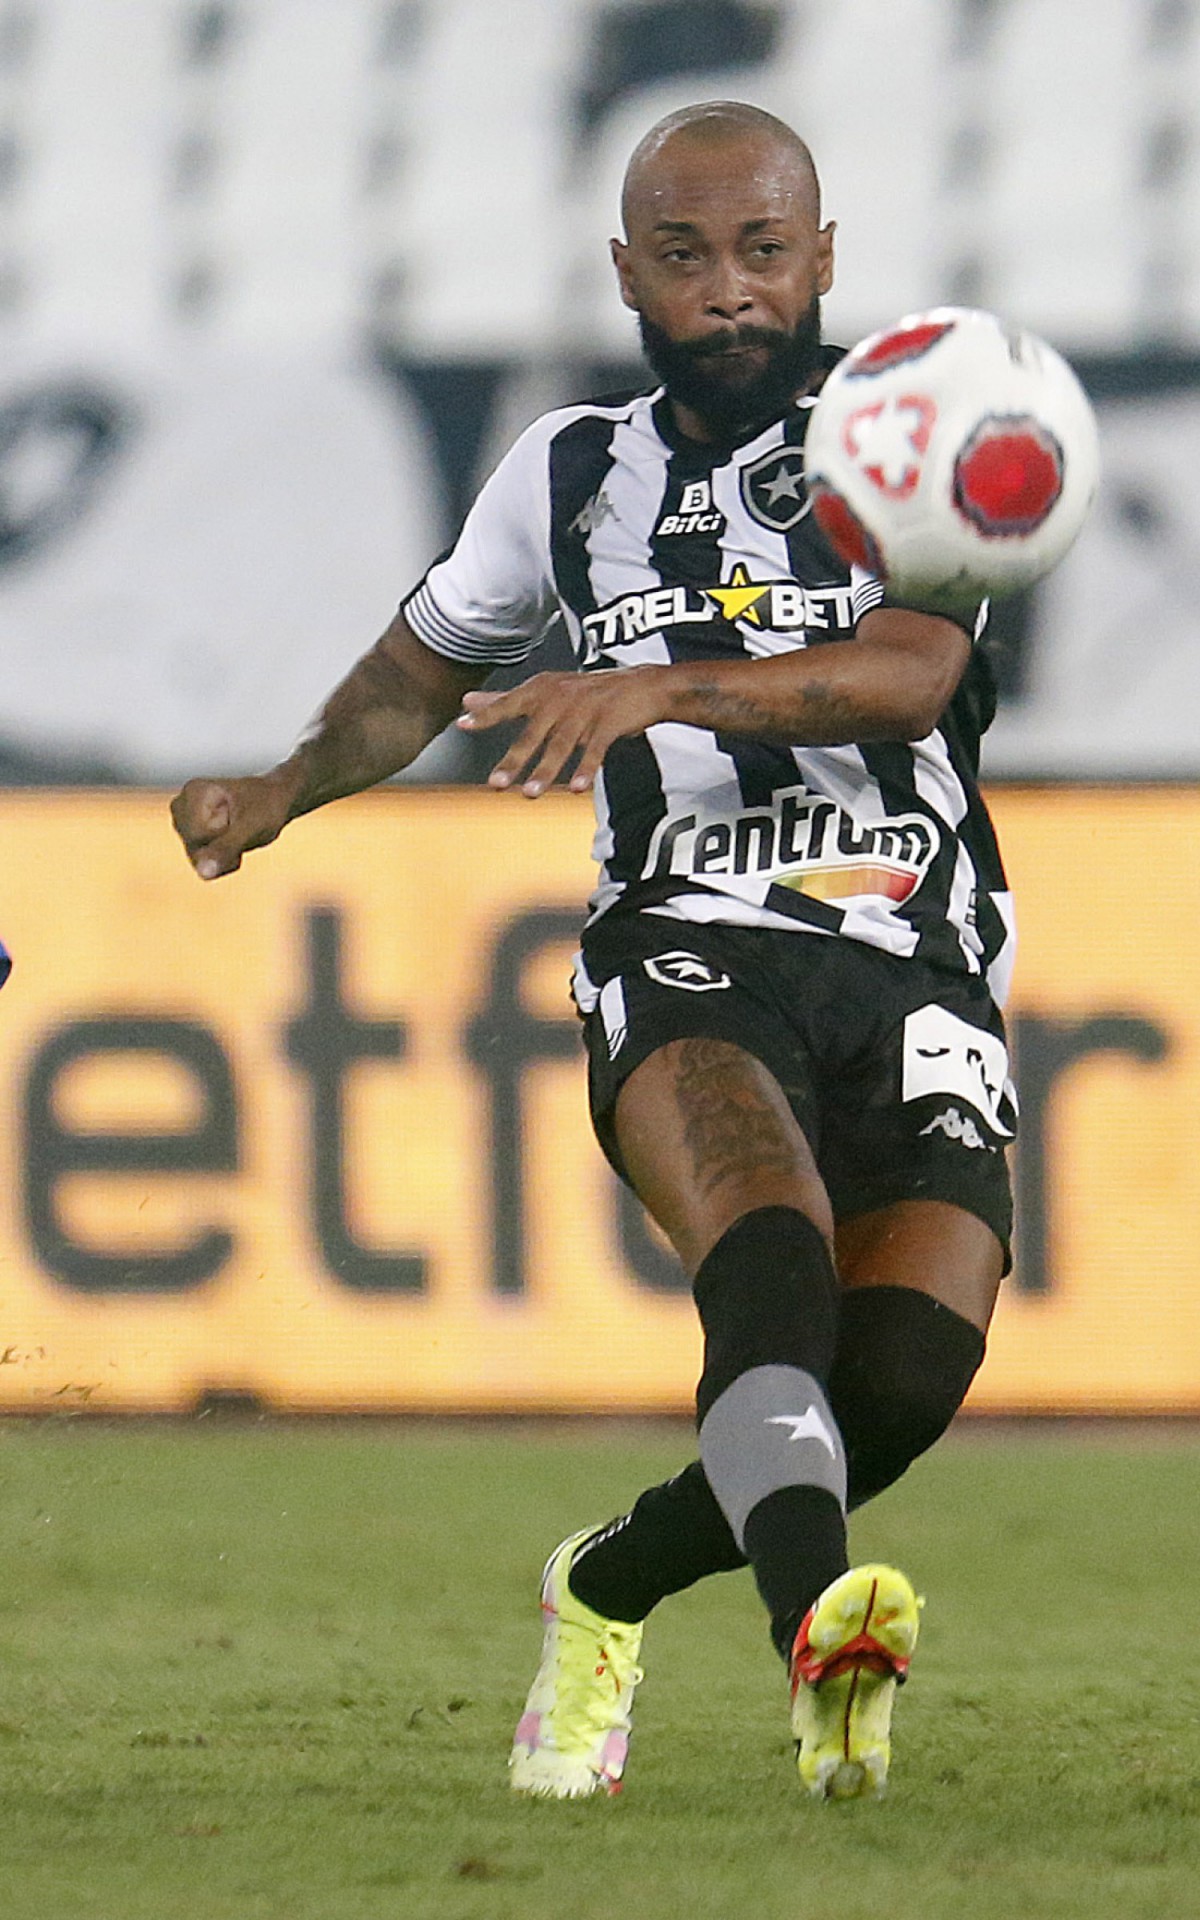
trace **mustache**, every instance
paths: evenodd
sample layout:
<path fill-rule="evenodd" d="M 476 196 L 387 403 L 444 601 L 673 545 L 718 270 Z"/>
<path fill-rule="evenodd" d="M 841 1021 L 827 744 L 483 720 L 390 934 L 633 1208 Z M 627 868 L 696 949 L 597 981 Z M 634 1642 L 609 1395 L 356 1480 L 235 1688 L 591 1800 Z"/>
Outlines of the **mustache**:
<path fill-rule="evenodd" d="M 752 325 L 746 325 L 692 340 L 674 342 L 674 351 L 694 361 L 720 358 L 751 349 L 779 350 L 790 344 L 791 336 L 782 330 Z"/>

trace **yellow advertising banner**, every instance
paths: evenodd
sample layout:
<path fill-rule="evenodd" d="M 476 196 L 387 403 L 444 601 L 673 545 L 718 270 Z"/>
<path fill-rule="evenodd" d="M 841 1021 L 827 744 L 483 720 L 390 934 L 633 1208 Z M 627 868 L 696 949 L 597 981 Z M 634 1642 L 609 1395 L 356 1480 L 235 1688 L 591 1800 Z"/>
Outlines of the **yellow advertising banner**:
<path fill-rule="evenodd" d="M 186 1410 L 209 1395 L 249 1395 L 277 1409 L 513 1411 L 686 1409 L 699 1366 L 699 1330 L 681 1274 L 606 1166 L 590 1135 L 578 1028 L 567 995 L 568 968 L 591 879 L 588 801 L 556 792 L 536 804 L 487 792 L 386 790 L 304 819 L 233 878 L 205 888 L 191 875 L 170 831 L 164 796 L 142 793 L 11 793 L 0 799 L 6 877 L 2 931 L 17 963 L 0 1003 L 0 1066 L 9 1118 L 1 1149 L 8 1206 L 0 1231 L 0 1409 Z M 1018 1251 L 971 1404 L 984 1411 L 1200 1411 L 1200 1155 L 1200 1014 L 1193 982 L 1200 915 L 1200 792 L 1026 789 L 997 793 L 994 806 L 1020 909 L 1022 947 L 1012 1024 L 1025 1125 L 1017 1155 Z"/>

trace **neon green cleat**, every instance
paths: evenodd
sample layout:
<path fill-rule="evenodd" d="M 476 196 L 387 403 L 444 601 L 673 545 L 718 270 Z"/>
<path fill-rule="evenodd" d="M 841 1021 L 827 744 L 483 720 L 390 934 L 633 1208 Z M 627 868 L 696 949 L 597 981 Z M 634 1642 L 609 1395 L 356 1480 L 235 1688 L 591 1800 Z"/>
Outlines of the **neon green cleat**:
<path fill-rule="evenodd" d="M 896 1688 L 905 1678 L 918 1635 L 921 1601 L 902 1572 L 884 1565 L 870 1564 L 851 1569 L 825 1589 L 800 1626 L 792 1652 L 792 1727 L 801 1782 L 812 1796 L 822 1799 L 878 1798 L 884 1793 L 890 1760 L 890 1723 Z"/>
<path fill-rule="evenodd" d="M 644 1675 L 637 1664 L 643 1626 L 606 1620 L 574 1597 L 568 1586 L 568 1572 L 577 1549 L 602 1529 L 588 1528 L 568 1538 L 554 1551 L 544 1570 L 541 1593 L 544 1633 L 541 1662 L 515 1733 L 509 1764 L 513 1791 L 544 1797 L 583 1797 L 602 1789 L 611 1795 L 619 1791 L 630 1738 L 632 1698 Z"/>

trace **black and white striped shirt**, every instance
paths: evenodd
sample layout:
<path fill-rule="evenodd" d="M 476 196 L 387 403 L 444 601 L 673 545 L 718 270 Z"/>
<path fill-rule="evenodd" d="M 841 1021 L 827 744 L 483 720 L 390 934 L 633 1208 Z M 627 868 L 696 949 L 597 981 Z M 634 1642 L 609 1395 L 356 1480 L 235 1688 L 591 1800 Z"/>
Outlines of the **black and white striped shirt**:
<path fill-rule="evenodd" d="M 451 553 L 435 564 L 405 605 L 408 621 L 422 642 L 456 661 L 489 667 L 520 662 L 559 619 L 585 672 L 645 664 L 771 655 L 844 640 L 884 592 L 880 581 L 834 557 L 811 518 L 803 482 L 803 445 L 812 398 L 738 447 L 704 446 L 679 436 L 662 390 L 618 402 L 586 403 L 548 413 L 522 435 L 483 487 Z M 622 907 L 687 922 L 718 922 L 845 937 L 987 978 L 998 1004 L 1005 998 L 1014 945 L 1010 900 L 993 832 L 976 783 L 979 739 L 994 706 L 989 671 L 977 648 L 963 683 L 937 728 L 919 743 L 795 748 L 678 723 L 662 723 L 610 747 L 596 786 L 598 883 L 591 917 Z"/>

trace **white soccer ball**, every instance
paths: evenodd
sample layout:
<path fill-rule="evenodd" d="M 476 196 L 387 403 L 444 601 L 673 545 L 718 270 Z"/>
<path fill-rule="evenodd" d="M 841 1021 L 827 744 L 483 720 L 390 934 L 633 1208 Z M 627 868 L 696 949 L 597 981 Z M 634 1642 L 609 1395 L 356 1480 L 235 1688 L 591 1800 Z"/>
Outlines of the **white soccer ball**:
<path fill-rule="evenodd" d="M 1082 526 L 1097 487 L 1099 462 L 1095 416 L 1080 383 L 1064 359 L 1041 339 L 982 310 L 944 307 L 909 316 L 860 342 L 828 375 L 811 415 L 805 446 L 807 484 L 818 526 L 841 557 L 883 577 L 897 601 L 935 611 L 954 611 L 985 595 L 1000 596 L 1030 586 L 1060 561 Z"/>

